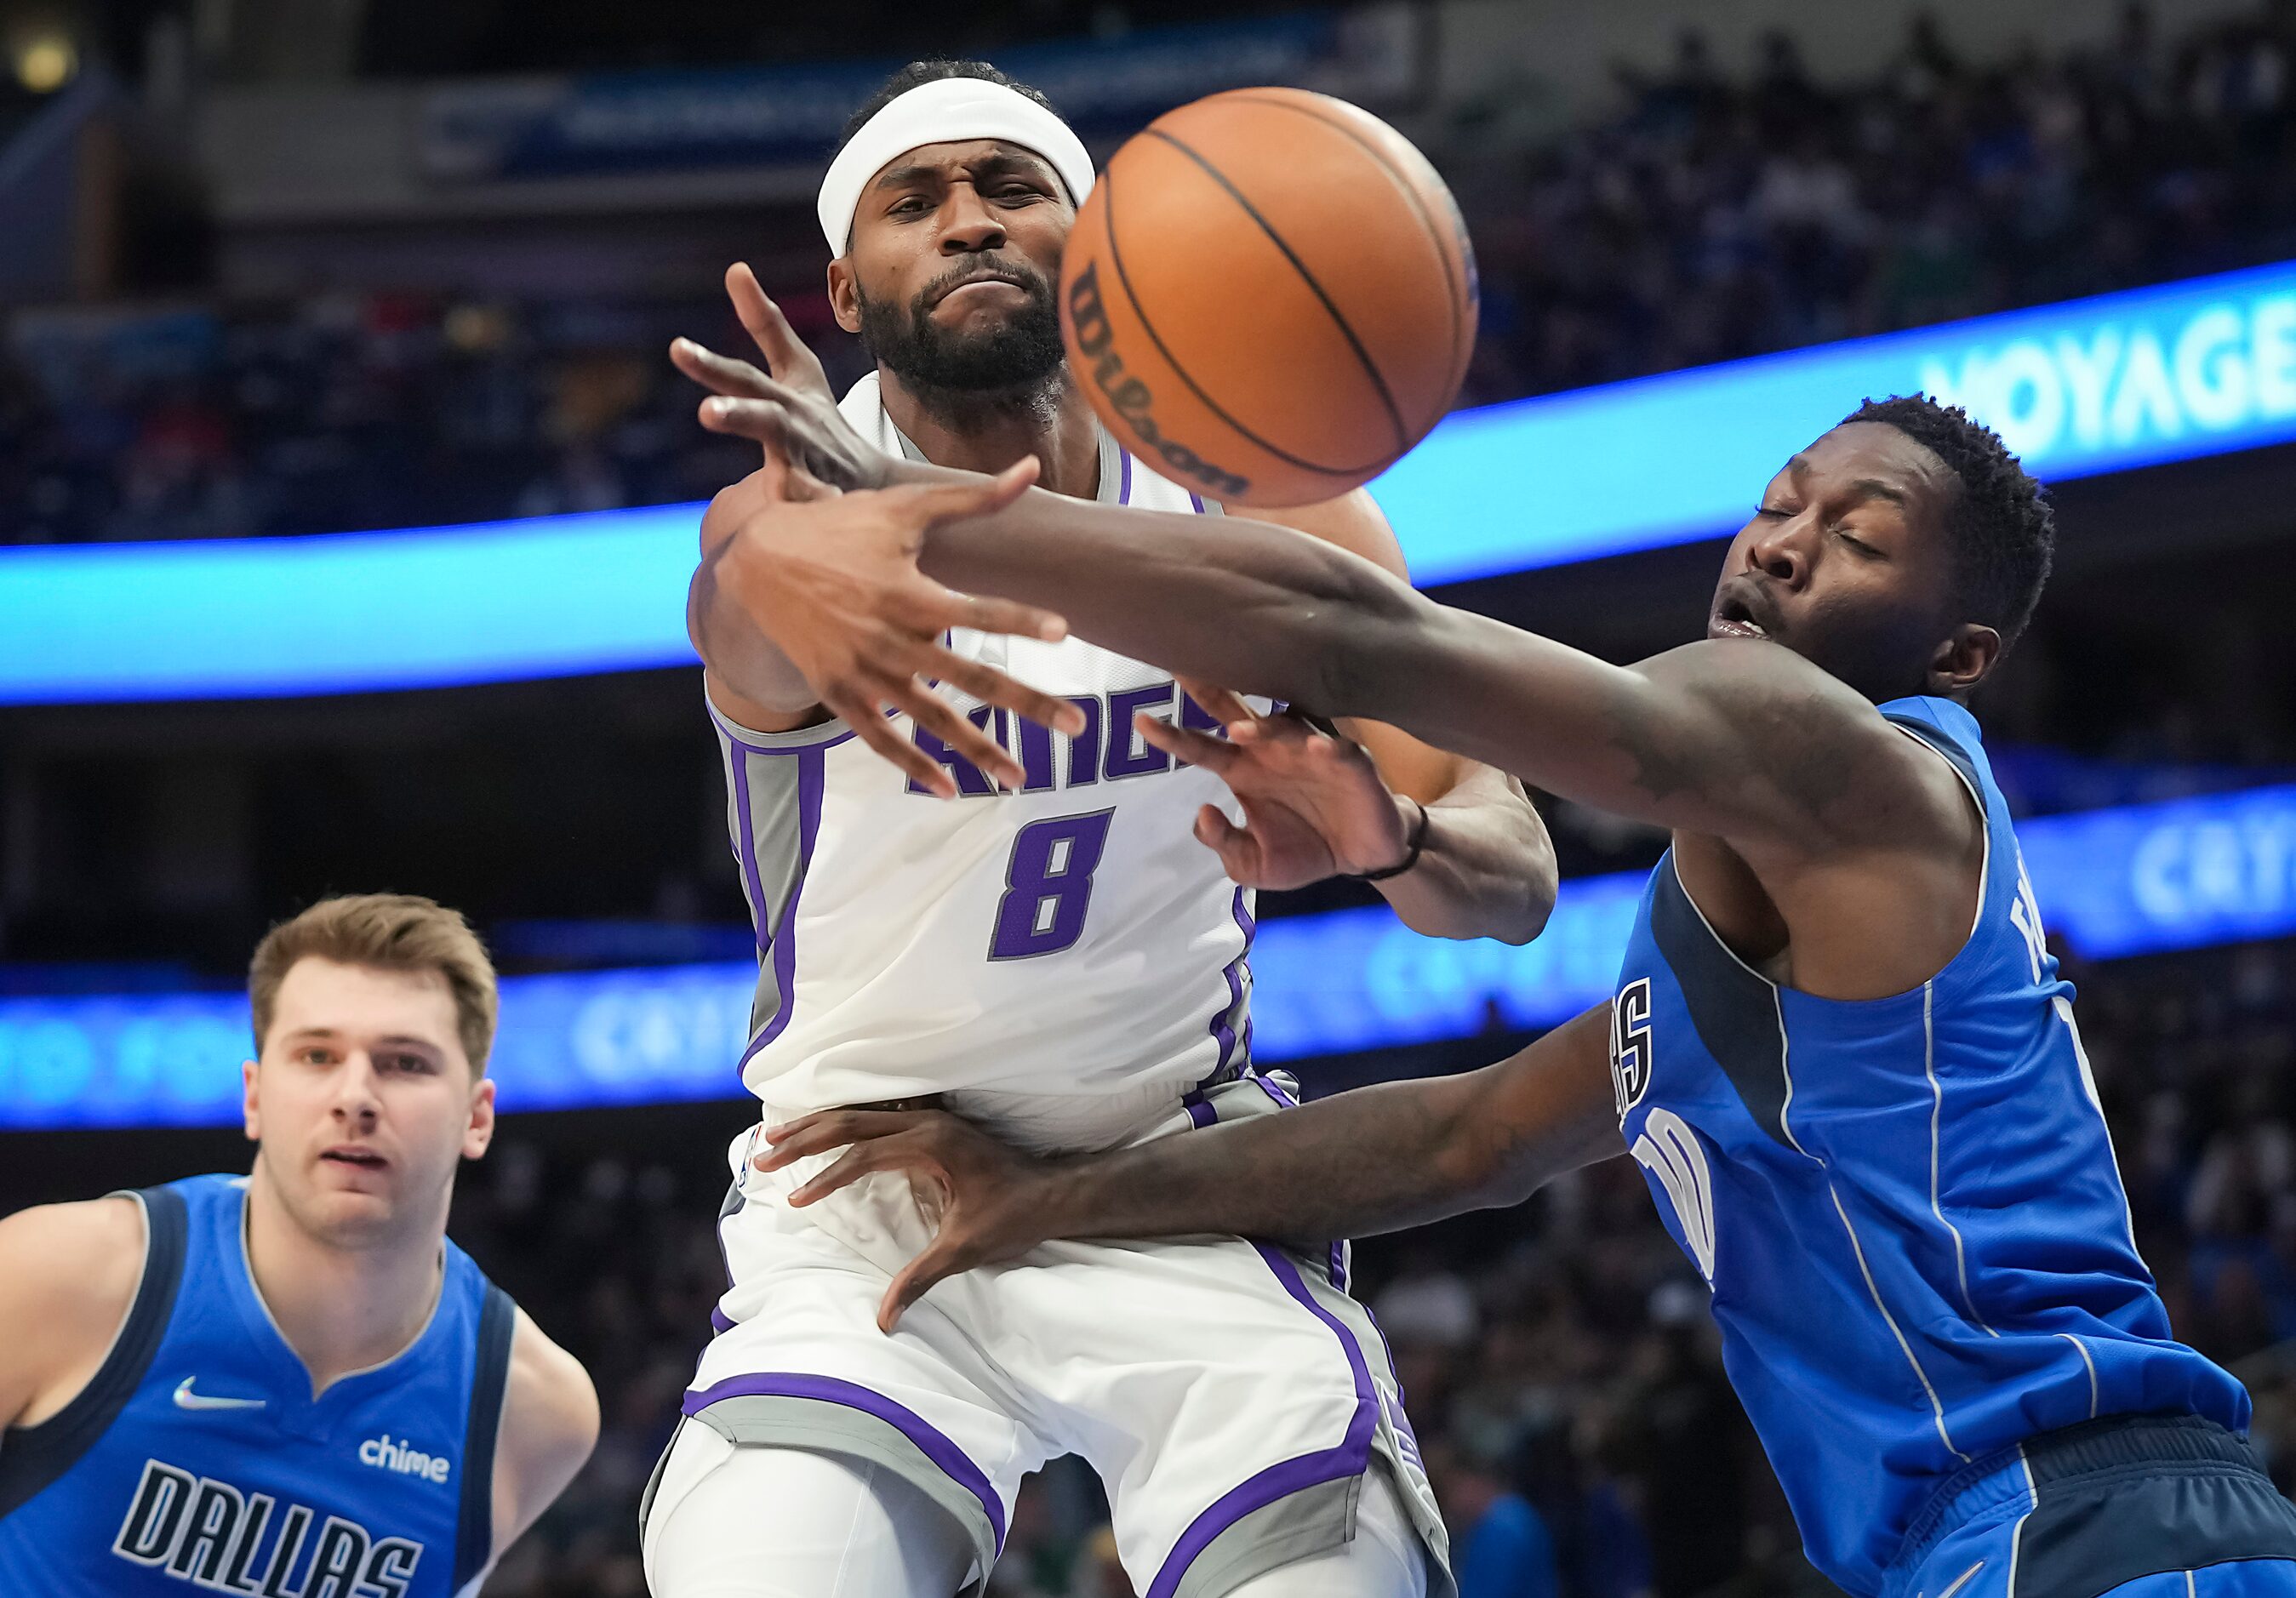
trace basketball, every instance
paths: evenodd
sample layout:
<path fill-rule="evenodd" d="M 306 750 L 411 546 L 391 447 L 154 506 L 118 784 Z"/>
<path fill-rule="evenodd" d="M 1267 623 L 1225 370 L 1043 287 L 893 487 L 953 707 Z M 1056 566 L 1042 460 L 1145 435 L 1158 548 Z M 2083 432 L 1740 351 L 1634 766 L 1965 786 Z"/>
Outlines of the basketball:
<path fill-rule="evenodd" d="M 1072 368 L 1095 409 L 1125 447 L 1195 494 L 1239 504 L 1278 507 L 1328 500 L 1374 478 L 1424 437 L 1454 400 L 1473 348 L 1478 316 L 1475 267 L 1464 225 L 1445 184 L 1414 146 L 1379 119 L 1347 102 L 1315 93 L 1272 86 L 1215 94 L 1163 115 L 1115 152 L 1080 210 L 1063 258 L 1060 316 Z"/>

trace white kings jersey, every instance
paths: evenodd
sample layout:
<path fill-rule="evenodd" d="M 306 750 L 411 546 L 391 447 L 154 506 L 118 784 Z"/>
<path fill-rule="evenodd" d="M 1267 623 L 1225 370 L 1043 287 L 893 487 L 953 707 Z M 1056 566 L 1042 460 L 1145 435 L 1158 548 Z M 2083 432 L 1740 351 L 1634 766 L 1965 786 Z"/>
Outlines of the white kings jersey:
<path fill-rule="evenodd" d="M 770 1125 L 814 1110 L 943 1094 L 949 1107 L 1037 1150 L 1105 1147 L 1169 1114 L 1193 1088 L 1239 1074 L 1248 1053 L 1253 901 L 1192 833 L 1194 813 L 1208 801 L 1234 807 L 1222 783 L 1146 745 L 1132 726 L 1136 711 L 1209 729 L 1218 725 L 1162 672 L 1073 637 L 1055 643 L 958 629 L 950 646 L 1078 705 L 1086 725 L 1072 739 L 941 689 L 1026 766 L 1024 790 L 1007 793 L 906 716 L 894 725 L 953 772 L 960 797 L 933 798 L 835 721 L 780 735 L 742 729 L 712 709 L 728 777 L 730 832 L 757 933 L 760 973 L 742 1069 Z M 1098 500 L 1169 512 L 1219 512 L 1121 451 L 1102 432 Z M 885 451 L 918 455 L 885 416 L 873 373 L 848 393 L 841 411 Z"/>

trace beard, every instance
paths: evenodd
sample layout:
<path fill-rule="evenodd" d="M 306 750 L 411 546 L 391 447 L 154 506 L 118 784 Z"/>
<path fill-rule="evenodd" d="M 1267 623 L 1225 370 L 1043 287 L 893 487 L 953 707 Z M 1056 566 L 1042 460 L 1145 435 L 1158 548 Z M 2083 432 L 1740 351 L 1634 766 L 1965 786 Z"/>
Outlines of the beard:
<path fill-rule="evenodd" d="M 896 375 L 930 414 L 955 429 L 1055 403 L 1064 381 L 1064 354 L 1051 282 L 1023 260 L 998 256 L 995 264 L 1021 278 L 1026 301 L 1012 316 L 981 332 L 950 332 L 932 321 L 930 312 L 945 291 L 978 274 L 981 261 L 963 262 L 928 284 L 906 304 L 872 299 L 855 287 L 861 319 L 860 335 L 873 358 Z"/>

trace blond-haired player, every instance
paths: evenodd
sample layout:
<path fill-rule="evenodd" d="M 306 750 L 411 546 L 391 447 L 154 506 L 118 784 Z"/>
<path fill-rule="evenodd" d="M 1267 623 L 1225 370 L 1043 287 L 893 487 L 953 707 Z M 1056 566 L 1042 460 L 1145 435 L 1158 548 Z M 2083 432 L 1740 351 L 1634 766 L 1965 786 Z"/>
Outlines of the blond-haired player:
<path fill-rule="evenodd" d="M 495 1131 L 495 1086 L 484 1074 L 498 1015 L 495 971 L 462 916 L 420 897 L 371 895 L 328 898 L 273 929 L 255 952 L 249 981 L 258 1056 L 243 1065 L 245 1130 L 257 1147 L 250 1176 L 199 1176 L 158 1188 L 28 1209 L 0 1222 L 0 1593 L 158 1595 L 206 1590 L 315 1598 L 447 1598 L 474 1592 L 495 1560 L 570 1482 L 595 1440 L 599 1414 L 589 1378 L 444 1234 L 458 1163 L 483 1155 Z"/>

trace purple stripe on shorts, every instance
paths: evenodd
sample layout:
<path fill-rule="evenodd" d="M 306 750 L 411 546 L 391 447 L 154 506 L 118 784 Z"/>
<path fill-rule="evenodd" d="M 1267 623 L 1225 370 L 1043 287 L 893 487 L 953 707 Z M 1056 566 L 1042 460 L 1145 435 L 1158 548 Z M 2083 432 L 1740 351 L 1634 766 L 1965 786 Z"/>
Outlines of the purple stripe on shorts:
<path fill-rule="evenodd" d="M 1201 515 L 1205 513 L 1205 503 L 1198 494 L 1192 491 L 1187 495 L 1195 514 Z"/>
<path fill-rule="evenodd" d="M 1281 1463 L 1265 1469 L 1215 1502 L 1192 1522 L 1170 1551 L 1148 1591 L 1145 1598 L 1173 1598 L 1192 1563 L 1217 1537 L 1246 1515 L 1291 1495 L 1326 1482 L 1363 1474 L 1368 1469 L 1372 1439 L 1376 1429 L 1378 1404 L 1363 1352 L 1341 1321 L 1316 1302 L 1293 1265 L 1276 1250 L 1256 1242 L 1253 1245 L 1288 1293 L 1337 1335 L 1350 1364 L 1357 1398 L 1356 1410 L 1339 1446 Z"/>
<path fill-rule="evenodd" d="M 1122 506 L 1128 506 L 1133 483 L 1134 461 L 1128 452 L 1119 450 L 1120 462 L 1119 504 Z"/>
<path fill-rule="evenodd" d="M 1255 1073 L 1251 1079 L 1257 1083 L 1271 1100 L 1280 1106 L 1287 1109 L 1299 1107 L 1299 1102 L 1285 1092 L 1280 1085 L 1267 1078 Z"/>
<path fill-rule="evenodd" d="M 732 1330 L 737 1323 L 718 1306 L 713 1305 L 710 1314 L 710 1321 L 714 1334 L 722 1334 Z"/>
<path fill-rule="evenodd" d="M 1330 1243 L 1327 1264 L 1327 1276 L 1334 1289 L 1343 1291 L 1347 1290 L 1346 1244 L 1343 1240 L 1334 1240 Z"/>
<path fill-rule="evenodd" d="M 1005 1519 L 1002 1503 L 987 1476 L 952 1440 L 904 1405 L 858 1384 L 824 1376 L 766 1372 L 732 1377 L 699 1392 L 688 1390 L 682 1404 L 683 1414 L 693 1417 L 720 1400 L 742 1397 L 785 1397 L 839 1404 L 873 1415 L 899 1430 L 934 1465 L 980 1502 L 993 1529 L 995 1550 L 1001 1554 L 1005 1537 Z"/>
<path fill-rule="evenodd" d="M 1185 1094 L 1182 1102 L 1194 1127 L 1201 1128 L 1215 1124 L 1217 1120 L 1217 1110 L 1199 1088 Z"/>
<path fill-rule="evenodd" d="M 797 922 L 801 894 L 818 837 L 825 783 L 825 745 L 795 750 L 800 757 L 799 785 L 800 849 L 796 873 L 783 914 L 771 937 L 770 951 L 779 1003 L 774 1018 L 744 1051 L 738 1066 L 743 1069 L 750 1058 L 786 1030 L 794 1009 L 793 984 Z"/>

